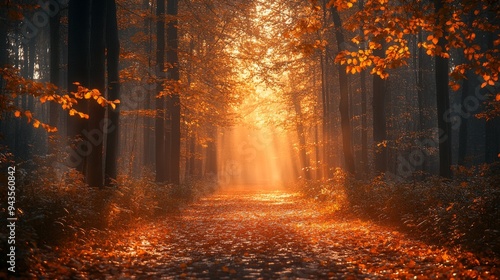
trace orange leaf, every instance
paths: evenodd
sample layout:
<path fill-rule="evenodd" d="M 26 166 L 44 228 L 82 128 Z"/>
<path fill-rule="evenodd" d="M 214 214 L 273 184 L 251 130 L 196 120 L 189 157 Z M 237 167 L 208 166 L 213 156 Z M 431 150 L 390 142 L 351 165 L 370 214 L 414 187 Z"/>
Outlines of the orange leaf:
<path fill-rule="evenodd" d="M 15 111 L 14 115 L 16 116 L 14 117 L 20 117 L 21 116 L 21 112 L 19 111 Z"/>
<path fill-rule="evenodd" d="M 497 94 L 495 99 L 496 101 L 500 101 L 500 93 L 498 94 Z"/>

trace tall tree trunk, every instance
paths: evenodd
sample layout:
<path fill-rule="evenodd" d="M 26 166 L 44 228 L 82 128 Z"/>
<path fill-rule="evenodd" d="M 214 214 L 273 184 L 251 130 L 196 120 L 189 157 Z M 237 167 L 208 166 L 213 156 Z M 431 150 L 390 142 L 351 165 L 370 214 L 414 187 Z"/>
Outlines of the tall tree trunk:
<path fill-rule="evenodd" d="M 0 10 L 0 67 L 3 67 L 9 63 L 8 42 L 8 16 L 9 2 L 11 1 L 5 0 L 0 0 L 0 6 L 2 7 Z M 0 75 L 0 89 L 2 89 L 2 95 L 3 93 L 3 79 Z"/>
<path fill-rule="evenodd" d="M 492 163 L 500 160 L 500 117 L 494 117 L 494 118 L 486 121 L 485 128 L 485 163 Z M 492 34 L 488 33 L 485 37 L 486 45 L 487 49 L 494 49 L 494 42 L 493 42 L 495 38 Z M 488 18 L 494 18 L 494 15 L 489 14 Z"/>
<path fill-rule="evenodd" d="M 151 132 L 152 122 L 151 117 L 143 117 L 143 156 L 144 166 L 149 169 L 149 168 L 153 169 L 154 164 L 154 147 L 152 147 L 153 139 L 152 141 L 153 136 Z M 143 33 L 148 35 L 148 39 L 143 46 L 146 51 L 148 55 L 148 74 L 151 70 L 152 50 L 153 50 L 152 45 L 152 22 L 151 17 L 146 17 L 144 20 Z M 150 110 L 152 105 L 151 104 L 151 86 L 146 78 L 147 85 L 144 93 L 146 97 L 143 105 L 145 110 Z M 149 4 L 150 0 L 143 0 L 142 6 L 145 10 L 149 9 Z M 153 13 L 152 9 L 150 13 Z"/>
<path fill-rule="evenodd" d="M 350 120 L 349 109 L 349 102 L 348 79 L 345 65 L 338 65 L 339 78 L 340 98 L 339 108 L 341 120 L 342 136 L 343 149 L 346 171 L 355 176 L 355 166 L 352 143 L 352 137 Z M 333 22 L 335 27 L 335 32 L 338 50 L 340 51 L 344 43 L 344 36 L 342 30 L 342 26 L 340 16 L 335 6 L 331 8 Z"/>
<path fill-rule="evenodd" d="M 57 12 L 57 14 L 50 18 L 50 82 L 55 85 L 59 87 L 60 81 L 60 19 L 60 12 Z M 59 107 L 57 103 L 51 101 L 50 106 L 50 115 L 49 124 L 55 127 L 58 125 L 59 117 Z M 49 143 L 48 154 L 54 154 L 56 147 L 56 143 L 54 138 L 50 136 Z"/>
<path fill-rule="evenodd" d="M 155 110 L 156 108 L 155 125 L 155 147 L 156 155 L 155 159 L 156 171 L 156 182 L 165 182 L 167 175 L 165 152 L 165 115 L 164 96 L 156 97 Z M 157 95 L 163 92 L 164 73 L 164 63 L 165 41 L 165 0 L 157 0 L 157 9 L 156 13 L 157 19 L 157 28 L 156 26 L 157 38 L 156 61 L 157 67 Z"/>
<path fill-rule="evenodd" d="M 367 112 L 367 98 L 366 77 L 367 73 L 363 70 L 360 74 L 360 80 L 361 102 L 361 161 L 361 171 L 364 177 L 368 176 L 369 169 L 368 156 L 368 135 Z M 359 9 L 362 10 L 364 6 L 364 0 L 359 0 Z M 360 36 L 364 37 L 364 34 L 362 30 L 359 31 Z"/>
<path fill-rule="evenodd" d="M 103 95 L 106 89 L 105 80 L 105 74 L 106 68 L 105 61 L 105 48 L 106 8 L 106 1 L 98 0 L 92 0 L 91 17 L 90 58 L 90 68 L 91 74 L 90 79 L 89 88 L 94 89 L 98 89 Z M 104 127 L 104 122 L 105 110 L 101 105 L 96 102 L 89 102 L 89 109 L 88 132 L 87 136 L 89 145 L 92 148 L 88 156 L 86 174 L 87 182 L 91 187 L 103 187 L 104 181 L 103 159 Z"/>
<path fill-rule="evenodd" d="M 436 58 L 435 72 L 436 84 L 437 106 L 437 111 L 439 134 L 439 159 L 440 157 L 439 172 L 440 176 L 447 178 L 451 177 L 451 127 L 450 122 L 445 120 L 445 114 L 450 109 L 449 92 L 449 87 L 448 82 L 449 78 L 448 73 L 449 66 L 448 65 L 448 59 L 439 55 Z M 435 0 L 434 3 L 436 16 L 438 16 L 440 11 L 443 7 L 443 0 Z M 446 35 L 446 31 L 442 38 L 440 38 L 438 44 L 442 49 L 445 52 L 446 39 L 444 37 Z"/>
<path fill-rule="evenodd" d="M 362 71 L 360 74 L 360 79 L 361 87 L 360 85 L 361 97 L 361 124 L 362 128 L 361 135 L 361 166 L 362 170 L 361 170 L 365 177 L 367 177 L 369 170 L 368 165 L 369 167 L 368 156 L 368 134 L 367 111 L 367 99 L 366 76 L 366 72 Z"/>
<path fill-rule="evenodd" d="M 213 178 L 217 178 L 217 149 L 216 145 L 217 141 L 217 127 L 213 126 L 209 128 L 209 136 L 213 139 L 207 143 L 206 154 L 206 163 L 205 174 L 208 175 L 213 176 Z"/>
<path fill-rule="evenodd" d="M 106 31 L 107 61 L 108 91 L 108 99 L 112 101 L 120 98 L 119 69 L 119 60 L 120 44 L 119 42 L 115 0 L 107 0 Z M 106 130 L 105 132 L 107 136 L 106 145 L 105 172 L 105 184 L 110 185 L 113 180 L 117 178 L 117 165 L 119 146 L 119 121 L 120 105 L 114 110 L 108 108 L 108 114 L 109 124 L 106 125 Z"/>
<path fill-rule="evenodd" d="M 460 118 L 461 120 L 459 130 L 459 136 L 458 159 L 458 165 L 465 165 L 466 163 L 467 148 L 468 140 L 468 117 L 465 115 L 461 115 Z M 469 95 L 470 91 L 469 90 L 469 79 L 473 77 L 468 70 L 467 74 L 467 78 L 463 80 L 462 86 L 461 99 L 461 105 L 463 112 L 467 112 L 464 106 L 466 99 Z"/>
<path fill-rule="evenodd" d="M 329 142 L 331 133 L 330 128 L 330 119 L 329 88 L 328 81 L 329 83 L 328 64 L 328 46 L 326 46 L 324 51 L 321 52 L 320 56 L 322 84 L 322 97 L 323 113 L 322 126 L 323 134 L 322 132 L 323 140 L 322 138 L 323 146 L 323 159 L 322 163 L 323 169 L 323 179 L 330 178 L 330 167 L 332 163 L 330 159 L 331 150 L 330 149 Z M 323 24 L 327 26 L 327 17 L 326 0 L 322 0 L 323 10 Z"/>
<path fill-rule="evenodd" d="M 88 87 L 89 81 L 89 65 L 90 21 L 90 14 L 91 0 L 81 1 L 69 1 L 69 7 L 68 18 L 69 22 L 68 31 L 68 90 L 73 91 L 77 91 L 77 86 L 73 84 L 77 82 Z M 80 172 L 84 172 L 85 160 L 88 150 L 85 150 L 82 132 L 85 128 L 85 121 L 77 117 L 69 117 L 67 121 L 67 133 L 70 140 L 70 146 L 71 148 L 70 155 L 67 161 L 68 165 L 75 168 Z M 82 100 L 74 108 L 79 111 L 86 111 L 85 108 L 86 101 Z"/>
<path fill-rule="evenodd" d="M 417 81 L 416 79 L 417 95 L 418 102 L 419 124 L 419 132 L 423 133 L 426 127 L 425 108 L 425 97 L 424 74 L 424 60 L 426 57 L 423 49 L 416 44 L 418 49 L 417 59 L 417 63 L 414 64 L 418 67 L 416 70 L 416 75 Z M 417 36 L 417 42 L 422 42 L 422 31 L 420 30 Z M 427 160 L 424 160 L 422 163 L 421 170 L 424 171 L 427 169 L 425 168 Z M 424 136 L 420 136 L 418 140 L 422 141 L 424 140 Z M 426 147 L 420 147 L 420 149 L 424 149 Z"/>
<path fill-rule="evenodd" d="M 304 128 L 302 111 L 299 100 L 296 96 L 296 93 L 292 93 L 292 99 L 296 116 L 296 123 L 297 135 L 299 142 L 299 148 L 300 168 L 303 172 L 304 179 L 309 180 L 311 179 L 310 168 L 310 163 L 309 158 L 307 154 L 306 141 L 306 133 Z"/>
<path fill-rule="evenodd" d="M 171 129 L 168 149 L 169 149 L 168 167 L 169 171 L 169 181 L 174 184 L 178 185 L 180 182 L 180 166 L 181 130 L 180 123 L 181 119 L 180 110 L 180 98 L 178 84 L 179 79 L 180 81 L 179 72 L 178 47 L 178 22 L 177 18 L 178 10 L 178 0 L 169 0 L 167 3 L 167 14 L 170 18 L 167 27 L 167 63 L 172 66 L 167 70 L 167 79 L 172 83 L 172 87 L 173 92 L 168 96 L 167 111 L 169 115 L 170 127 Z"/>
<path fill-rule="evenodd" d="M 373 101 L 372 105 L 373 109 L 373 140 L 376 146 L 374 153 L 374 168 L 377 173 L 382 173 L 387 171 L 387 150 L 386 146 L 382 143 L 387 140 L 387 130 L 385 109 L 386 95 L 386 81 L 377 75 L 373 75 Z M 381 56 L 385 55 L 383 49 L 375 50 L 375 55 Z"/>

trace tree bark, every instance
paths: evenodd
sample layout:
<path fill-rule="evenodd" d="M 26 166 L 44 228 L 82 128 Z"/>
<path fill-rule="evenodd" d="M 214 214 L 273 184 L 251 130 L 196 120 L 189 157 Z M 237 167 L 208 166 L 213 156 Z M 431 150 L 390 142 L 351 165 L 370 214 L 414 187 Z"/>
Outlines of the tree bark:
<path fill-rule="evenodd" d="M 352 143 L 352 136 L 349 111 L 349 101 L 348 78 L 346 72 L 346 67 L 343 65 L 338 65 L 339 75 L 340 100 L 339 107 L 341 122 L 342 135 L 343 151 L 346 171 L 355 176 L 355 166 Z M 336 8 L 333 6 L 331 9 L 333 22 L 335 27 L 335 32 L 338 50 L 340 51 L 344 42 L 344 36 L 342 32 L 342 26 L 340 17 Z"/>
<path fill-rule="evenodd" d="M 156 111 L 155 124 L 155 145 L 156 155 L 155 159 L 156 175 L 156 182 L 165 182 L 167 172 L 166 168 L 165 149 L 165 127 L 164 129 L 165 121 L 164 102 L 165 98 L 162 96 L 156 98 L 155 107 Z M 159 94 L 163 91 L 164 73 L 164 62 L 165 40 L 165 0 L 157 0 L 157 9 L 156 13 L 157 19 L 157 25 L 156 29 L 157 33 L 157 48 L 156 53 L 157 75 L 157 94 Z"/>
<path fill-rule="evenodd" d="M 447 178 L 451 177 L 451 127 L 450 122 L 445 120 L 445 114 L 450 110 L 449 91 L 449 87 L 448 82 L 449 78 L 448 73 L 449 66 L 448 65 L 448 59 L 439 55 L 436 58 L 435 72 L 437 103 L 437 111 L 439 134 L 439 159 L 440 157 L 439 172 L 440 176 Z M 434 3 L 436 16 L 438 16 L 440 11 L 443 7 L 443 1 L 439 0 L 435 0 Z M 440 37 L 438 44 L 445 53 L 446 39 L 443 37 L 447 35 L 445 33 L 441 39 Z"/>
<path fill-rule="evenodd" d="M 60 67 L 59 69 L 60 61 L 60 11 L 57 14 L 50 18 L 50 82 L 58 87 L 60 83 Z M 50 106 L 50 117 L 49 124 L 55 127 L 58 125 L 59 115 L 59 107 L 57 103 L 51 101 Z M 48 153 L 51 154 L 55 152 L 55 143 L 49 139 L 49 146 Z"/>
<path fill-rule="evenodd" d="M 116 12 L 116 5 L 115 0 L 107 0 L 106 29 L 107 63 L 108 87 L 108 99 L 112 101 L 120 98 L 119 67 L 119 58 L 120 48 Z M 110 185 L 117 177 L 118 170 L 117 165 L 119 146 L 119 123 L 120 105 L 114 110 L 108 107 L 108 114 L 109 124 L 105 127 L 110 128 L 105 131 L 106 135 L 107 133 L 105 167 L 105 184 Z"/>
<path fill-rule="evenodd" d="M 178 185 L 180 182 L 180 158 L 181 138 L 180 123 L 181 119 L 180 110 L 180 98 L 178 84 L 179 79 L 180 81 L 179 72 L 178 47 L 178 22 L 177 18 L 178 10 L 178 0 L 169 0 L 167 3 L 167 15 L 171 18 L 167 25 L 167 63 L 169 64 L 169 68 L 167 72 L 167 78 L 172 85 L 172 93 L 167 98 L 167 113 L 169 114 L 170 128 L 169 146 L 166 147 L 169 149 L 168 168 L 168 172 L 169 182 Z"/>
<path fill-rule="evenodd" d="M 69 22 L 68 31 L 68 90 L 73 91 L 77 91 L 77 86 L 73 84 L 77 82 L 83 85 L 89 85 L 89 63 L 90 19 L 90 14 L 91 0 L 83 0 L 81 1 L 69 1 L 69 7 L 68 18 Z M 69 117 L 67 121 L 67 132 L 70 142 L 71 154 L 68 159 L 67 163 L 81 172 L 84 172 L 85 162 L 85 153 L 82 140 L 83 138 L 82 132 L 85 128 L 85 121 L 77 117 Z M 86 101 L 82 100 L 74 108 L 79 111 L 86 111 L 85 108 Z"/>
<path fill-rule="evenodd" d="M 90 74 L 91 72 L 89 87 L 91 89 L 98 89 L 103 95 L 106 89 L 105 80 L 106 63 L 105 50 L 106 6 L 106 1 L 98 0 L 92 0 L 91 17 L 90 58 Z M 88 137 L 88 145 L 92 147 L 88 156 L 86 173 L 87 183 L 92 187 L 103 187 L 104 181 L 103 157 L 104 131 L 104 126 L 103 122 L 105 114 L 105 110 L 101 105 L 96 102 L 89 102 Z"/>
<path fill-rule="evenodd" d="M 377 75 L 373 75 L 373 100 L 372 104 L 373 116 L 373 140 L 376 146 L 374 148 L 374 167 L 376 173 L 383 173 L 387 171 L 387 149 L 384 143 L 387 139 L 387 125 L 385 108 L 386 100 L 386 93 L 387 89 L 386 84 L 386 80 Z M 384 50 L 382 46 L 382 49 L 378 49 L 374 51 L 375 55 L 382 57 L 384 56 Z"/>

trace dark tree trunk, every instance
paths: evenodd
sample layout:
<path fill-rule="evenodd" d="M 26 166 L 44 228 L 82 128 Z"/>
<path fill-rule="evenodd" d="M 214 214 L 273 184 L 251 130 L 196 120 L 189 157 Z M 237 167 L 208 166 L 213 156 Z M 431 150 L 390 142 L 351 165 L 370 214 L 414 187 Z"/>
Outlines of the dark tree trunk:
<path fill-rule="evenodd" d="M 9 1 L 5 0 L 0 0 L 0 6 L 2 7 L 0 10 L 0 67 L 3 67 L 9 63 L 8 44 L 8 25 L 9 23 L 7 19 L 8 17 L 8 9 Z M 4 90 L 3 89 L 3 79 L 0 75 L 0 89 Z"/>
<path fill-rule="evenodd" d="M 385 109 L 386 95 L 386 81 L 377 75 L 373 75 L 373 101 L 372 105 L 373 113 L 373 140 L 376 146 L 374 148 L 374 167 L 376 173 L 383 173 L 387 171 L 387 149 L 383 142 L 387 140 L 387 129 Z M 383 49 L 375 50 L 375 55 L 381 56 L 385 55 Z"/>
<path fill-rule="evenodd" d="M 120 44 L 119 42 L 115 0 L 107 0 L 106 31 L 107 61 L 108 91 L 108 99 L 112 101 L 120 98 L 119 67 L 119 60 Z M 109 124 L 105 125 L 108 129 L 105 132 L 107 136 L 106 146 L 105 169 L 105 184 L 109 185 L 118 177 L 117 165 L 119 146 L 119 121 L 120 105 L 115 109 L 108 108 L 108 114 Z"/>
<path fill-rule="evenodd" d="M 424 75 L 424 63 L 425 55 L 423 49 L 416 46 L 418 49 L 418 56 L 417 54 L 418 62 L 414 64 L 417 65 L 418 69 L 416 69 L 417 73 L 417 79 L 416 83 L 417 91 L 418 104 L 419 118 L 419 133 L 423 133 L 426 127 L 425 110 L 425 98 Z M 422 42 L 422 31 L 419 31 L 417 38 L 417 42 Z M 424 172 L 425 168 L 426 160 L 422 164 L 421 168 Z M 419 137 L 420 140 L 423 141 L 425 137 Z M 421 147 L 419 148 L 423 149 L 426 147 Z"/>
<path fill-rule="evenodd" d="M 500 159 L 500 118 L 495 118 L 486 122 L 485 147 L 485 163 L 492 163 Z"/>
<path fill-rule="evenodd" d="M 166 161 L 165 154 L 165 115 L 164 108 L 165 110 L 164 102 L 165 98 L 162 96 L 156 98 L 155 109 L 156 109 L 155 126 L 155 148 L 156 182 L 165 182 L 167 177 Z M 165 0 L 157 0 L 157 9 L 156 13 L 157 19 L 157 28 L 156 26 L 157 38 L 156 61 L 157 67 L 157 94 L 159 94 L 163 91 L 164 73 L 165 32 Z"/>
<path fill-rule="evenodd" d="M 68 89 L 71 91 L 77 91 L 77 86 L 73 83 L 77 82 L 87 86 L 89 83 L 89 65 L 90 15 L 91 0 L 69 1 L 69 13 L 68 18 L 69 22 L 68 31 Z M 83 137 L 82 132 L 85 128 L 85 121 L 77 117 L 69 117 L 67 123 L 67 132 L 70 142 L 71 152 L 67 162 L 70 167 L 73 167 L 82 172 L 84 171 L 86 151 L 82 141 Z M 79 111 L 86 111 L 85 106 L 86 102 L 82 100 L 74 108 Z"/>
<path fill-rule="evenodd" d="M 437 106 L 437 111 L 439 134 L 439 159 L 440 157 L 439 172 L 440 176 L 447 178 L 451 177 L 451 127 L 450 122 L 445 120 L 445 114 L 450 109 L 449 92 L 449 87 L 448 82 L 449 78 L 448 73 L 449 66 L 448 65 L 448 59 L 438 55 L 436 58 L 435 72 L 436 84 Z M 438 15 L 440 10 L 443 6 L 443 1 L 439 0 L 434 0 L 436 16 Z M 446 41 L 444 37 L 439 39 L 438 45 L 445 51 Z"/>
<path fill-rule="evenodd" d="M 205 174 L 211 176 L 213 176 L 213 178 L 217 178 L 217 149 L 216 145 L 217 133 L 217 128 L 215 127 L 211 127 L 209 131 L 210 135 L 210 137 L 214 140 L 207 143 L 206 163 Z"/>
<path fill-rule="evenodd" d="M 346 68 L 343 64 L 338 66 L 339 72 L 339 77 L 340 99 L 339 108 L 341 121 L 343 149 L 346 171 L 355 176 L 355 164 L 353 152 L 351 128 L 349 110 L 349 101 L 348 78 L 346 72 Z M 338 49 L 340 51 L 344 42 L 344 36 L 342 32 L 342 26 L 340 17 L 335 7 L 331 8 L 333 22 L 335 27 L 335 32 Z"/>
<path fill-rule="evenodd" d="M 360 159 L 362 172 L 364 178 L 368 176 L 369 169 L 368 156 L 368 135 L 367 112 L 367 98 L 366 77 L 367 73 L 363 70 L 360 74 L 360 80 L 361 102 L 361 161 Z M 363 9 L 364 5 L 364 0 L 359 0 L 359 10 Z M 359 31 L 360 35 L 363 39 L 364 35 L 362 30 Z"/>
<path fill-rule="evenodd" d="M 171 132 L 170 133 L 170 139 L 168 148 L 169 150 L 168 166 L 169 172 L 169 181 L 177 185 L 180 183 L 180 160 L 181 136 L 180 123 L 181 119 L 180 110 L 180 96 L 178 91 L 179 71 L 178 48 L 178 21 L 176 18 L 178 13 L 178 0 L 169 0 L 167 3 L 167 15 L 175 19 L 168 22 L 167 29 L 167 63 L 172 66 L 172 67 L 167 70 L 168 80 L 172 83 L 173 89 L 172 87 L 173 92 L 168 96 L 167 109 L 169 116 Z"/>
<path fill-rule="evenodd" d="M 155 164 L 154 159 L 154 145 L 151 144 L 154 143 L 151 126 L 154 126 L 150 117 L 143 117 L 143 154 L 144 166 L 149 169 L 153 170 Z M 148 73 L 151 69 L 152 51 L 152 23 L 153 23 L 150 17 L 146 17 L 144 20 L 144 28 L 143 26 L 144 34 L 148 35 L 148 40 L 144 44 L 144 48 L 147 52 L 148 56 Z M 146 97 L 144 104 L 144 109 L 147 110 L 153 109 L 151 107 L 151 97 L 152 89 L 150 83 L 146 81 L 147 85 L 144 93 Z M 147 10 L 149 7 L 149 0 L 143 0 L 142 7 Z"/>
<path fill-rule="evenodd" d="M 460 118 L 461 119 L 459 131 L 459 136 L 458 159 L 458 165 L 465 165 L 466 161 L 468 138 L 468 117 L 465 115 L 461 115 Z M 467 112 L 464 106 L 466 99 L 469 95 L 470 91 L 469 90 L 469 80 L 472 76 L 469 71 L 467 74 L 467 78 L 463 80 L 461 98 L 461 104 L 463 112 Z"/>
<path fill-rule="evenodd" d="M 361 87 L 360 85 L 361 97 L 361 124 L 362 128 L 361 135 L 361 166 L 362 170 L 361 170 L 365 177 L 369 176 L 368 175 L 369 170 L 368 155 L 368 134 L 367 111 L 367 97 L 366 78 L 366 74 L 364 71 L 360 73 L 360 79 Z"/>
<path fill-rule="evenodd" d="M 324 51 L 320 55 L 322 86 L 322 96 L 323 114 L 322 123 L 323 137 L 322 141 L 323 147 L 323 162 L 322 160 L 323 171 L 323 179 L 330 178 L 330 173 L 329 169 L 332 163 L 330 159 L 330 155 L 331 151 L 329 145 L 331 133 L 330 128 L 330 117 L 329 90 L 328 55 L 328 46 L 326 46 Z M 327 17 L 326 0 L 322 0 L 323 10 L 323 24 L 327 25 Z"/>
<path fill-rule="evenodd" d="M 494 117 L 494 118 L 486 121 L 485 130 L 485 163 L 492 163 L 500 160 L 500 117 Z M 494 42 L 493 44 L 494 38 L 492 34 L 488 34 L 483 37 L 485 38 L 487 49 L 494 49 Z M 489 18 L 495 18 L 490 13 Z"/>
<path fill-rule="evenodd" d="M 90 80 L 89 87 L 92 89 L 98 89 L 103 95 L 106 89 L 105 80 L 105 44 L 106 12 L 106 1 L 98 0 L 92 0 L 91 19 L 90 56 Z M 91 150 L 87 162 L 87 168 L 86 172 L 87 182 L 91 187 L 103 187 L 104 180 L 103 179 L 103 159 L 104 125 L 103 121 L 105 114 L 105 109 L 96 102 L 89 102 L 89 113 L 90 117 L 88 121 L 88 142 L 91 146 Z"/>
<path fill-rule="evenodd" d="M 60 20 L 60 11 L 56 15 L 50 18 L 50 82 L 55 85 L 59 87 L 60 81 Z M 49 124 L 55 127 L 58 125 L 59 117 L 59 105 L 54 102 L 50 102 L 50 115 Z M 55 151 L 56 147 L 55 139 L 49 137 L 49 146 L 48 153 L 52 155 Z"/>
<path fill-rule="evenodd" d="M 300 168 L 303 172 L 304 179 L 309 180 L 311 179 L 309 158 L 307 154 L 305 129 L 304 129 L 302 112 L 299 101 L 296 96 L 296 93 L 292 93 L 294 109 L 296 116 L 296 123 L 297 135 L 299 142 L 299 148 Z"/>

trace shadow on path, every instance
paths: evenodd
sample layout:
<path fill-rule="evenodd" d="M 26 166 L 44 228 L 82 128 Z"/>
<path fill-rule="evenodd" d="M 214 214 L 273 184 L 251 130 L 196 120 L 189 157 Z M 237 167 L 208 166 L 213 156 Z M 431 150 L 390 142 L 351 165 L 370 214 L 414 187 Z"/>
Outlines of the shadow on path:
<path fill-rule="evenodd" d="M 56 269 L 47 269 L 46 273 L 61 279 L 234 279 L 372 279 L 389 278 L 406 279 L 420 276 L 424 279 L 458 278 L 462 279 L 479 277 L 496 279 L 494 275 L 497 271 L 482 264 L 466 265 L 463 259 L 467 256 L 406 238 L 403 234 L 361 221 L 343 220 L 325 207 L 302 198 L 296 193 L 279 190 L 240 190 L 223 191 L 202 199 L 186 208 L 180 213 L 159 222 L 140 225 L 126 233 L 118 235 L 102 244 L 89 244 L 70 253 L 61 253 L 57 258 L 61 265 Z"/>

